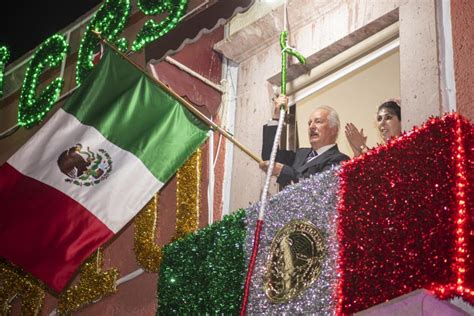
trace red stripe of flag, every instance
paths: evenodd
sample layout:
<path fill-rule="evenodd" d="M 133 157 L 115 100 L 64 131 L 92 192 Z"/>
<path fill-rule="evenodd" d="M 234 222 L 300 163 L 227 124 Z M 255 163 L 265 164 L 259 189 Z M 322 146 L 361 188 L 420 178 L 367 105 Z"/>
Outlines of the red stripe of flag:
<path fill-rule="evenodd" d="M 88 257 L 102 244 L 111 238 L 114 234 L 110 229 L 79 203 L 55 188 L 22 174 L 6 162 L 0 169 L 0 256 L 21 267 L 32 274 L 53 289 L 59 292 L 66 286 L 82 262 Z"/>

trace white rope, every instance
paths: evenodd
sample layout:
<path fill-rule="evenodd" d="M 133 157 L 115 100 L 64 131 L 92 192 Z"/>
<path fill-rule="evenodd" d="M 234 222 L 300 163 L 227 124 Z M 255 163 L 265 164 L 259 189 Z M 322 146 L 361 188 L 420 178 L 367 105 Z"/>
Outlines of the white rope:
<path fill-rule="evenodd" d="M 116 282 L 116 286 L 118 286 L 122 284 L 132 280 L 144 273 L 144 270 L 140 268 L 124 276 L 118 280 Z M 58 313 L 57 309 L 53 309 L 50 313 L 49 316 L 54 316 L 58 315 Z M 94 304 L 100 301 L 101 299 L 102 298 L 99 299 L 94 301 L 90 304 Z"/>
<path fill-rule="evenodd" d="M 20 127 L 17 122 L 17 124 L 15 124 L 15 125 L 0 133 L 0 139 L 8 136 L 14 133 Z"/>
<path fill-rule="evenodd" d="M 268 191 L 274 167 L 277 152 L 281 136 L 282 129 L 285 115 L 285 110 L 283 107 L 280 109 L 280 113 L 277 130 L 273 144 L 268 167 L 266 175 L 265 183 L 263 189 L 261 197 L 261 202 L 259 212 L 259 217 L 258 219 L 262 221 L 264 219 L 266 203 Z M 283 13 L 283 31 L 287 31 L 287 0 L 284 0 Z M 282 52 L 291 49 L 286 42 L 285 46 L 282 50 Z"/>
<path fill-rule="evenodd" d="M 209 131 L 208 150 L 208 186 L 207 190 L 208 208 L 208 225 L 212 224 L 214 220 L 214 188 L 215 184 L 214 161 L 214 132 L 212 129 Z M 213 120 L 212 115 L 210 120 Z"/>
<path fill-rule="evenodd" d="M 144 270 L 140 268 L 124 276 L 118 280 L 117 280 L 116 284 L 117 286 L 123 283 L 125 283 L 133 279 L 134 279 L 144 273 Z"/>
<path fill-rule="evenodd" d="M 215 169 L 217 161 L 218 161 L 219 153 L 220 153 L 220 149 L 222 138 L 222 136 L 223 135 L 219 134 L 219 138 L 218 143 L 216 155 L 214 159 L 213 168 Z"/>
<path fill-rule="evenodd" d="M 265 209 L 267 196 L 271 178 L 273 171 L 277 152 L 281 135 L 284 120 L 285 116 L 285 109 L 281 107 L 277 130 L 274 141 L 270 157 L 268 169 L 267 170 L 265 182 L 261 197 L 261 201 L 259 213 L 259 220 L 263 220 L 264 218 Z"/>
<path fill-rule="evenodd" d="M 286 44 L 286 46 L 281 50 L 282 54 L 284 52 L 293 50 L 293 51 L 296 49 Z"/>

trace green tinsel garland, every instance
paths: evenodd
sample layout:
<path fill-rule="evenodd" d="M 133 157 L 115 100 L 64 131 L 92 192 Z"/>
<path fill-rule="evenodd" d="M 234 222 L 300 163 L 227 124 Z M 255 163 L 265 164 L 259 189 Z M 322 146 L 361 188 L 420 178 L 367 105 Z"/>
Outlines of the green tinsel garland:
<path fill-rule="evenodd" d="M 164 258 L 160 272 L 158 288 L 158 314 L 162 315 L 177 314 L 238 314 L 241 302 L 246 265 L 244 249 L 245 249 L 246 227 L 246 214 L 243 209 L 233 214 L 225 217 L 222 221 L 209 226 L 185 237 L 164 247 Z"/>

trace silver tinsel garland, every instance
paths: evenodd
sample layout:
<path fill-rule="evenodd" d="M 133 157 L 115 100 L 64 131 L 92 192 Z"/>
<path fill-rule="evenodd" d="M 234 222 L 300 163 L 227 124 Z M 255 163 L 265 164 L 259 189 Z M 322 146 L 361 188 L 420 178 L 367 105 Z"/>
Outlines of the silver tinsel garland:
<path fill-rule="evenodd" d="M 247 308 L 247 314 L 287 314 L 291 315 L 304 314 L 330 315 L 335 314 L 337 277 L 337 259 L 338 253 L 336 221 L 337 212 L 339 180 L 337 173 L 340 168 L 336 167 L 332 170 L 322 173 L 313 176 L 285 189 L 271 198 L 266 207 L 265 219 L 261 235 L 259 251 L 250 289 L 249 302 Z M 285 303 L 272 303 L 265 294 L 263 281 L 266 270 L 266 263 L 273 238 L 280 229 L 294 219 L 309 220 L 321 231 L 325 240 L 327 254 L 323 261 L 321 274 L 314 283 L 295 298 Z M 256 203 L 247 209 L 247 228 L 246 253 L 248 262 L 252 249 L 255 228 L 260 203 Z"/>

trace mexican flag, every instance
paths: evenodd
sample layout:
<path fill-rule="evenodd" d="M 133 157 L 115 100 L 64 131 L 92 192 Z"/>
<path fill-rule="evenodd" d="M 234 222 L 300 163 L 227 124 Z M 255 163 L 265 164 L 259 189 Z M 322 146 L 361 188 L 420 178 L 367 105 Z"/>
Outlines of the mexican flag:
<path fill-rule="evenodd" d="M 0 256 L 17 265 L 41 280 L 52 289 L 59 292 L 66 286 L 82 262 L 100 246 L 109 240 L 124 227 L 200 145 L 206 140 L 208 128 L 188 111 L 182 104 L 129 63 L 112 51 L 107 51 L 101 61 L 82 85 L 40 130 L 5 163 L 0 168 Z"/>

